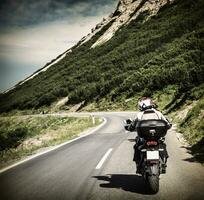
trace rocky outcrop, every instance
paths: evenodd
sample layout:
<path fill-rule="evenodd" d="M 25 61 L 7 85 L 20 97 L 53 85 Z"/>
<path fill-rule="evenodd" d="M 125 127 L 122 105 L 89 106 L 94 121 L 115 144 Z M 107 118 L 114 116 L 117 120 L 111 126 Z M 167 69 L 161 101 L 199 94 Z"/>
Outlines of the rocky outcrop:
<path fill-rule="evenodd" d="M 91 33 L 90 33 L 86 36 L 85 36 L 79 41 L 79 45 L 81 45 L 88 41 L 98 32 L 105 26 L 113 19 L 112 14 L 106 18 L 103 18 L 102 22 L 98 23 L 95 27 L 91 29 Z"/>
<path fill-rule="evenodd" d="M 150 0 L 146 1 L 142 7 L 130 18 L 129 22 L 136 19 L 140 14 L 146 11 L 148 11 L 149 15 L 150 16 L 147 16 L 146 20 L 147 20 L 151 17 L 157 14 L 160 9 L 161 8 L 168 3 L 170 3 L 174 1 L 172 0 Z"/>
<path fill-rule="evenodd" d="M 92 48 L 94 48 L 101 45 L 109 40 L 114 36 L 115 32 L 121 28 L 124 25 L 128 24 L 133 20 L 137 19 L 137 18 L 141 13 L 148 12 L 148 16 L 146 17 L 145 21 L 149 19 L 151 17 L 157 14 L 158 12 L 165 4 L 173 2 L 175 0 L 120 0 L 117 7 L 116 11 L 113 13 L 112 18 L 110 16 L 107 22 L 111 22 L 109 21 L 114 20 L 112 24 L 108 29 L 92 46 Z M 100 28 L 104 27 L 102 25 Z"/>
<path fill-rule="evenodd" d="M 135 12 L 135 11 L 139 6 L 142 2 L 144 0 L 136 0 L 138 1 L 130 0 L 120 0 L 120 1 L 116 10 L 114 14 L 115 20 L 109 29 L 93 44 L 92 47 L 93 48 L 106 42 L 113 37 L 115 33 L 120 27 L 128 22 L 131 16 L 131 14 Z"/>

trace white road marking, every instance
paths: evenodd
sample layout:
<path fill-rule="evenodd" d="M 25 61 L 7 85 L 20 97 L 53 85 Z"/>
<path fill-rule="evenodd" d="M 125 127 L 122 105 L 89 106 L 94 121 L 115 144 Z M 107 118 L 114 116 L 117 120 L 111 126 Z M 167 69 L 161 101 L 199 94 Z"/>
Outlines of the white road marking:
<path fill-rule="evenodd" d="M 102 158 L 96 167 L 96 169 L 100 169 L 105 161 L 106 160 L 113 149 L 111 147 Z"/>

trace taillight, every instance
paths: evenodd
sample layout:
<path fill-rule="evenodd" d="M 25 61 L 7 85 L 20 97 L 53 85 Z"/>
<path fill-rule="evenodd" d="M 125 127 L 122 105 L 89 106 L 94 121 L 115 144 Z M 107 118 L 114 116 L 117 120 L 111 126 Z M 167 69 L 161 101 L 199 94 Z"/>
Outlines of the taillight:
<path fill-rule="evenodd" d="M 158 144 L 157 141 L 147 141 L 147 145 L 150 146 L 156 146 Z"/>

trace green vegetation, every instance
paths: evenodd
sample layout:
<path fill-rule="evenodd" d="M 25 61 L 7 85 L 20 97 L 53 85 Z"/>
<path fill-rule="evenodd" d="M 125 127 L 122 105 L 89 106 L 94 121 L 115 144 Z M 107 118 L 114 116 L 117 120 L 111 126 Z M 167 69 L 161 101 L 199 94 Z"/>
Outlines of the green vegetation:
<path fill-rule="evenodd" d="M 181 131 L 184 135 L 187 140 L 192 144 L 191 151 L 199 161 L 201 161 L 204 165 L 204 98 L 203 98 L 197 102 L 197 103 L 188 114 L 181 124 L 180 129 Z"/>
<path fill-rule="evenodd" d="M 44 72 L 4 95 L 0 95 L 0 112 L 2 113 L 11 111 L 15 109 L 19 110 L 38 109 L 45 107 L 49 108 L 52 103 L 63 97 L 68 96 L 69 100 L 64 108 L 69 109 L 74 105 L 83 101 L 85 102 L 84 106 L 81 110 L 93 111 L 100 110 L 130 110 L 135 109 L 135 104 L 140 96 L 152 96 L 159 104 L 160 109 L 165 109 L 167 114 L 176 113 L 189 104 L 195 101 L 197 103 L 185 118 L 179 121 L 181 131 L 186 134 L 186 138 L 191 140 L 194 145 L 199 144 L 203 139 L 202 113 L 197 111 L 202 108 L 204 85 L 204 0 L 175 0 L 174 4 L 168 4 L 162 8 L 158 14 L 146 22 L 144 20 L 148 14 L 147 12 L 142 13 L 138 18 L 120 29 L 111 40 L 99 47 L 94 48 L 90 48 L 93 43 L 104 33 L 113 21 L 96 34 L 91 40 L 80 46 L 73 47 L 71 52 L 63 59 Z M 18 138 L 24 137 L 24 129 L 18 129 L 14 134 L 12 141 L 18 141 Z"/>
<path fill-rule="evenodd" d="M 161 101 L 163 105 L 161 108 L 166 109 L 166 113 L 168 113 L 172 121 L 178 125 L 178 131 L 182 133 L 184 137 L 188 142 L 191 146 L 188 150 L 195 156 L 197 160 L 204 164 L 204 83 L 199 86 L 194 88 L 186 93 L 181 95 L 178 89 L 172 87 L 172 90 L 168 90 L 167 93 L 159 91 L 159 92 L 163 98 Z M 154 95 L 157 96 L 157 94 Z"/>
<path fill-rule="evenodd" d="M 160 90 L 172 84 L 177 85 L 180 89 L 180 93 L 182 94 L 203 82 L 204 72 L 204 17 L 204 2 L 201 0 L 177 0 L 174 4 L 165 6 L 158 15 L 146 22 L 142 23 L 144 14 L 136 20 L 119 30 L 111 40 L 103 45 L 90 50 L 90 47 L 109 26 L 112 22 L 105 27 L 94 37 L 88 42 L 78 47 L 74 47 L 70 53 L 62 60 L 46 71 L 41 73 L 37 76 L 9 93 L 0 97 L 0 111 L 3 112 L 15 109 L 21 109 L 38 108 L 42 106 L 48 106 L 60 97 L 69 96 L 68 106 L 74 104 L 84 101 L 88 104 L 96 102 L 102 98 L 110 98 L 113 103 L 119 97 L 129 98 L 138 93 L 146 95 L 152 95 L 155 90 Z"/>
<path fill-rule="evenodd" d="M 89 128 L 97 125 L 101 122 L 97 118 L 94 126 L 91 118 L 84 118 L 64 117 L 60 117 L 48 116 L 36 117 L 16 116 L 14 117 L 0 117 L 0 168 L 11 162 L 31 154 L 38 149 L 43 147 L 47 147 L 58 144 L 71 139 L 75 137 L 80 133 L 85 130 Z"/>
<path fill-rule="evenodd" d="M 204 95 L 202 98 L 196 101 L 187 101 L 187 104 L 182 105 L 178 111 L 175 111 L 171 113 L 171 115 L 175 122 L 179 125 L 178 127 L 179 133 L 180 131 L 191 146 L 188 150 L 194 155 L 197 160 L 204 164 Z"/>
<path fill-rule="evenodd" d="M 185 118 L 182 122 L 180 126 L 181 130 L 190 143 L 193 144 L 202 140 L 202 137 L 204 140 L 204 98 L 200 100 L 199 100 L 194 107 L 190 110 Z"/>

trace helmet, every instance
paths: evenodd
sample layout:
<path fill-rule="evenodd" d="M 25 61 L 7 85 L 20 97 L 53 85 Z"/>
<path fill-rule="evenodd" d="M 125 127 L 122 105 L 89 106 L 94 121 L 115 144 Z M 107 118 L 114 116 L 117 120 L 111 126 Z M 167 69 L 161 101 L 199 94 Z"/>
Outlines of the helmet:
<path fill-rule="evenodd" d="M 145 97 L 144 97 L 140 99 L 138 103 L 138 106 L 140 111 L 143 111 L 147 109 L 156 108 L 156 106 L 154 102 L 149 98 Z"/>

